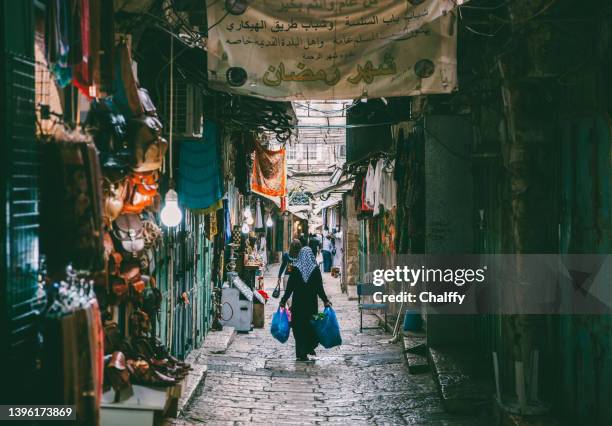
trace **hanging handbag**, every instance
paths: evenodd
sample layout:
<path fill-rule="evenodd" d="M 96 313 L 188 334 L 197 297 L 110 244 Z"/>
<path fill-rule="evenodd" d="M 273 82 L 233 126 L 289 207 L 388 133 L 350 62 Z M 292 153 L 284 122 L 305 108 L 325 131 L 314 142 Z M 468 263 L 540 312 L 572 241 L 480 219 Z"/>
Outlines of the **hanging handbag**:
<path fill-rule="evenodd" d="M 280 296 L 280 284 L 279 282 L 273 291 L 272 296 L 274 298 L 279 298 Z"/>
<path fill-rule="evenodd" d="M 146 285 L 145 280 L 148 280 L 148 277 L 141 275 L 140 265 L 137 260 L 132 260 L 123 263 L 121 269 L 121 276 L 132 290 L 133 290 L 135 295 L 140 295 L 144 292 Z"/>
<path fill-rule="evenodd" d="M 124 200 L 126 196 L 127 185 L 125 180 L 112 183 L 105 178 L 103 192 L 104 201 L 103 218 L 106 225 L 109 226 L 122 212 L 124 205 Z"/>
<path fill-rule="evenodd" d="M 132 170 L 142 172 L 156 170 L 160 168 L 166 151 L 168 146 L 167 141 L 161 137 L 163 127 L 157 115 L 156 109 L 146 89 L 141 88 L 137 90 L 142 108 L 143 114 L 133 118 L 128 121 L 128 136 L 133 152 L 133 159 Z"/>
<path fill-rule="evenodd" d="M 142 251 L 145 245 L 144 236 L 144 229 L 140 217 L 136 214 L 121 214 L 115 221 L 113 225 L 114 234 L 124 250 L 131 253 L 138 253 Z"/>
<path fill-rule="evenodd" d="M 133 172 L 127 180 L 127 184 L 128 188 L 126 192 L 126 197 L 122 211 L 125 213 L 130 213 L 139 214 L 147 207 L 152 205 L 158 193 L 158 186 L 157 182 L 158 174 L 157 172 Z"/>

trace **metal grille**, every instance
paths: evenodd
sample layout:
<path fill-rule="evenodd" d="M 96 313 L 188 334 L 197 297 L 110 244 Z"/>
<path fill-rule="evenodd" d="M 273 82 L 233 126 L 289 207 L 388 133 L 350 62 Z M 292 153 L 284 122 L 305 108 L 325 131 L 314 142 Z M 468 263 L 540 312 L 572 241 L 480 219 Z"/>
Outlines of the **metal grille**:
<path fill-rule="evenodd" d="M 8 182 L 7 219 L 8 276 L 7 285 L 7 302 L 11 323 L 11 345 L 17 356 L 33 344 L 35 335 L 34 322 L 36 314 L 34 303 L 37 286 L 37 277 L 39 261 L 38 253 L 39 215 L 39 173 L 41 164 L 40 151 L 35 139 L 35 64 L 30 60 L 10 55 L 7 59 L 7 98 L 11 107 L 7 112 L 8 158 L 4 164 L 9 167 Z"/>

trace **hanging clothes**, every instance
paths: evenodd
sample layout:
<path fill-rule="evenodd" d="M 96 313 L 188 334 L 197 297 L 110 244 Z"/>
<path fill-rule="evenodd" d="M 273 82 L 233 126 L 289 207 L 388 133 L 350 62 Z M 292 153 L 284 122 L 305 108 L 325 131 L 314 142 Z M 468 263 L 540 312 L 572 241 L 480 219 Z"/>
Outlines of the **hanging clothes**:
<path fill-rule="evenodd" d="M 286 171 L 285 148 L 275 151 L 269 150 L 261 146 L 259 143 L 255 142 L 255 157 L 253 165 L 252 180 L 251 186 L 253 191 L 270 196 L 286 196 L 286 180 L 287 178 Z"/>
<path fill-rule="evenodd" d="M 231 215 L 229 205 L 229 201 L 226 199 L 223 200 L 224 220 L 224 234 L 225 242 L 228 243 L 231 241 L 232 237 L 232 228 Z"/>
<path fill-rule="evenodd" d="M 70 16 L 71 11 L 69 2 L 61 0 L 51 0 L 49 3 L 49 10 L 47 14 L 46 31 L 46 54 L 49 65 L 59 87 L 64 88 L 70 84 L 72 77 L 71 69 L 69 65 L 71 21 Z"/>
<path fill-rule="evenodd" d="M 380 199 L 380 204 L 385 210 L 390 211 L 397 205 L 397 183 L 395 179 L 395 160 L 392 160 L 387 166 L 383 168 L 381 176 Z"/>
<path fill-rule="evenodd" d="M 87 99 L 91 99 L 89 92 L 89 86 L 91 86 L 90 63 L 90 0 L 76 0 L 73 5 L 73 33 L 75 37 L 74 47 L 71 51 L 71 57 L 73 65 L 72 82 Z"/>
<path fill-rule="evenodd" d="M 384 159 L 379 159 L 374 166 L 374 171 L 368 184 L 369 192 L 371 196 L 371 203 L 373 207 L 373 215 L 375 216 L 380 213 L 380 205 L 381 201 L 380 196 L 381 185 L 382 175 L 382 170 L 384 166 Z"/>
<path fill-rule="evenodd" d="M 376 166 L 370 163 L 365 177 L 364 192 L 364 199 L 366 204 L 372 209 L 374 208 L 375 204 L 375 196 L 377 185 L 375 182 L 376 176 Z"/>
<path fill-rule="evenodd" d="M 178 190 L 180 204 L 189 209 L 200 210 L 208 209 L 215 210 L 221 206 L 222 186 L 217 148 L 217 125 L 213 122 L 206 120 L 203 139 L 194 141 L 180 141 L 179 148 Z"/>
<path fill-rule="evenodd" d="M 372 212 L 373 210 L 373 206 L 367 202 L 366 198 L 367 186 L 367 174 L 366 176 L 362 178 L 361 195 L 361 204 L 360 208 L 361 212 Z"/>

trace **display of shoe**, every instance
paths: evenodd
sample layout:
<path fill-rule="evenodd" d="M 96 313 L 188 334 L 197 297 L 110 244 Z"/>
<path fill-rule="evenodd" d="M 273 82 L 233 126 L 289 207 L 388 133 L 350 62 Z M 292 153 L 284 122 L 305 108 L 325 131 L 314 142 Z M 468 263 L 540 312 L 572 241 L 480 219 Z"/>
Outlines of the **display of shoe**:
<path fill-rule="evenodd" d="M 125 356 L 122 352 L 116 351 L 111 354 L 106 356 L 104 360 L 105 362 L 105 376 L 115 392 L 119 392 L 125 389 L 131 388 L 130 373 L 128 370 Z"/>
<path fill-rule="evenodd" d="M 147 361 L 141 360 L 128 360 L 127 365 L 131 375 L 131 379 L 132 383 L 141 385 L 152 386 L 159 386 L 164 387 L 173 386 L 178 382 L 173 378 L 165 375 L 152 368 Z"/>

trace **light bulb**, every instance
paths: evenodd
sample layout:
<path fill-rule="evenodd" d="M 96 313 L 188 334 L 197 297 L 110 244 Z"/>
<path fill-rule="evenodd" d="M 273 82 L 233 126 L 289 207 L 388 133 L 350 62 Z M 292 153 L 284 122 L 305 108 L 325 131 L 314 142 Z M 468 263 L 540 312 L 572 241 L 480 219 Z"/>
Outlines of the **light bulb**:
<path fill-rule="evenodd" d="M 243 213 L 244 218 L 247 218 L 252 217 L 252 213 L 251 212 L 250 207 L 246 207 Z"/>
<path fill-rule="evenodd" d="M 168 227 L 175 227 L 181 223 L 183 215 L 181 210 L 178 205 L 178 195 L 175 190 L 169 189 L 165 196 L 165 204 L 161 212 L 161 220 L 164 225 Z"/>
<path fill-rule="evenodd" d="M 273 225 L 274 224 L 272 219 L 270 215 L 269 214 L 266 220 L 266 226 L 268 227 L 272 227 Z"/>
<path fill-rule="evenodd" d="M 244 234 L 248 234 L 250 230 L 249 224 L 245 222 L 242 224 L 241 231 Z"/>
<path fill-rule="evenodd" d="M 253 217 L 251 216 L 250 216 L 246 218 L 246 223 L 249 225 L 253 225 L 254 221 Z"/>

